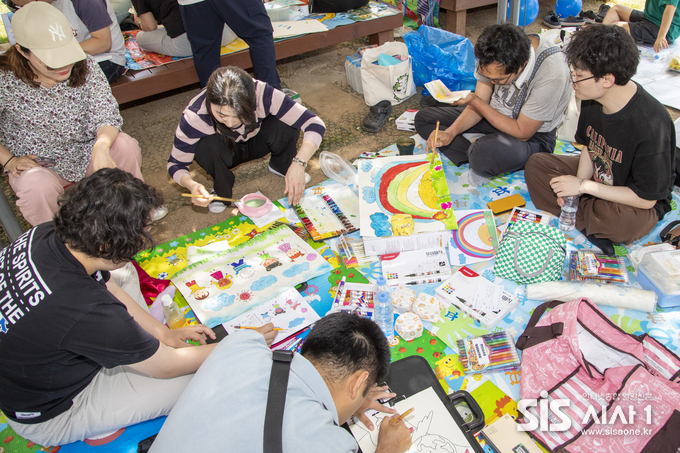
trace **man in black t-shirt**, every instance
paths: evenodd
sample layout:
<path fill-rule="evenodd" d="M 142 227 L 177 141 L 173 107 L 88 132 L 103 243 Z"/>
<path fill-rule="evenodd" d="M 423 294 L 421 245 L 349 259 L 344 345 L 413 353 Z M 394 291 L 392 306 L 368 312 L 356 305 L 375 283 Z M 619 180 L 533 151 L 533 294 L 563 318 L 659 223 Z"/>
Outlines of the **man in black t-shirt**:
<path fill-rule="evenodd" d="M 168 413 L 197 369 L 212 350 L 214 345 L 190 346 L 185 341 L 191 339 L 204 344 L 207 337 L 215 338 L 213 332 L 201 324 L 170 330 L 155 319 L 109 278 L 109 272 L 122 267 L 152 241 L 148 231 L 154 210 L 162 205 L 162 197 L 156 190 L 120 169 L 105 168 L 82 180 L 65 194 L 53 223 L 44 223 L 28 231 L 0 253 L 0 408 L 8 418 L 8 422 L 21 436 L 42 445 L 61 445 L 111 431 Z"/>
<path fill-rule="evenodd" d="M 576 141 L 584 146 L 580 157 L 547 155 L 534 155 L 527 161 L 525 176 L 531 198 L 537 208 L 559 215 L 562 197 L 580 195 L 576 225 L 593 243 L 607 253 L 614 253 L 612 242 L 629 243 L 646 235 L 669 212 L 674 180 L 676 139 L 674 126 L 667 109 L 630 78 L 635 74 L 639 59 L 639 52 L 632 38 L 620 27 L 596 24 L 582 29 L 573 35 L 566 52 L 572 71 L 571 76 L 576 95 L 582 102 L 576 137 Z"/>

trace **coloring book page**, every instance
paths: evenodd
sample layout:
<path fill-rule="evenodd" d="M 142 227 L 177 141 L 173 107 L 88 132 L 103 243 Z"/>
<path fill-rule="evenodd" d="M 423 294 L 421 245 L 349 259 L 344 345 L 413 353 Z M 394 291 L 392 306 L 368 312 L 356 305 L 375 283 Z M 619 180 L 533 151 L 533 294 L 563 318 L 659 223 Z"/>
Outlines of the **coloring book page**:
<path fill-rule="evenodd" d="M 275 327 L 285 329 L 278 331 L 273 343 L 281 341 L 317 321 L 320 317 L 309 304 L 295 288 L 291 288 L 282 294 L 247 311 L 228 322 L 223 324 L 227 333 L 231 334 L 237 330 L 233 326 L 243 326 L 258 327 L 271 322 Z"/>
<path fill-rule="evenodd" d="M 267 301 L 296 285 L 328 272 L 333 269 L 331 265 L 287 226 L 282 226 L 264 232 L 237 246 L 218 253 L 209 250 L 208 257 L 188 266 L 171 277 L 172 282 L 176 286 L 201 322 L 212 328 L 219 324 L 227 322 L 255 306 Z"/>
<path fill-rule="evenodd" d="M 458 229 L 453 231 L 450 243 L 449 252 L 449 258 L 452 266 L 460 266 L 488 260 L 493 258 L 496 252 L 498 245 L 498 230 L 495 225 L 495 221 L 491 210 L 458 210 L 456 214 L 458 221 Z"/>
<path fill-rule="evenodd" d="M 457 229 L 457 225 L 450 194 L 438 152 L 432 164 L 429 160 L 430 155 L 401 156 L 362 160 L 358 166 L 359 197 L 361 233 L 362 237 L 383 237 L 392 235 L 390 221 L 393 214 L 411 214 L 415 223 L 414 233 Z"/>
<path fill-rule="evenodd" d="M 401 414 L 412 408 L 416 409 L 403 420 L 406 426 L 413 429 L 412 436 L 412 445 L 408 452 L 413 453 L 431 452 L 446 453 L 465 453 L 474 451 L 466 437 L 432 387 L 427 388 L 395 404 L 394 408 Z M 370 432 L 358 419 L 352 418 L 350 428 L 363 453 L 376 453 L 377 443 L 380 423 L 390 421 L 386 414 L 371 410 L 365 413 L 377 428 Z"/>

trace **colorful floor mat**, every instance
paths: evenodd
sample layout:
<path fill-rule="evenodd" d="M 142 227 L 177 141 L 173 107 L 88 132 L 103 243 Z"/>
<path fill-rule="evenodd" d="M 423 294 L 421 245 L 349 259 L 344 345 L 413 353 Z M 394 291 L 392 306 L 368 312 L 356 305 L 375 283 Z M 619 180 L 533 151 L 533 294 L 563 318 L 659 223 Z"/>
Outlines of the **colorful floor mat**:
<path fill-rule="evenodd" d="M 521 372 L 517 370 L 485 374 L 465 375 L 455 345 L 456 339 L 487 333 L 487 329 L 461 311 L 450 309 L 442 314 L 436 323 L 425 322 L 426 331 L 423 336 L 410 342 L 402 341 L 391 349 L 393 360 L 416 354 L 425 358 L 432 367 L 443 386 L 450 392 L 457 390 L 467 390 L 477 397 L 488 417 L 499 417 L 504 413 L 516 411 L 514 401 L 518 400 Z M 213 226 L 159 245 L 154 250 L 140 253 L 137 257 L 138 262 L 151 276 L 165 279 L 187 266 L 187 246 L 203 246 L 218 241 L 226 241 L 232 246 L 241 244 L 267 228 L 257 228 L 246 216 L 237 216 Z M 446 178 L 455 210 L 484 209 L 487 202 L 518 193 L 526 200 L 528 209 L 535 209 L 528 192 L 523 171 L 501 175 L 483 186 L 474 188 L 467 183 L 468 165 L 458 167 L 442 156 Z M 374 281 L 381 272 L 379 263 L 351 269 L 343 268 L 336 252 L 337 238 L 323 243 L 316 243 L 309 238 L 308 243 L 335 268 L 328 273 L 310 280 L 307 289 L 301 294 L 322 317 L 330 308 L 337 284 L 344 277 L 349 281 L 365 283 L 368 279 Z M 639 335 L 645 333 L 653 336 L 673 352 L 680 355 L 680 309 L 657 308 L 653 313 L 610 307 L 601 307 L 614 323 L 628 333 Z M 523 331 L 533 311 L 541 302 L 527 298 L 525 287 L 496 277 L 493 272 L 493 260 L 467 265 L 473 270 L 517 296 L 520 302 L 519 306 L 503 319 L 494 330 L 507 330 L 515 336 Z M 125 448 L 112 448 L 113 443 L 96 447 L 80 442 L 43 451 L 83 452 L 136 451 L 136 443 L 159 429 L 163 419 L 153 421 L 127 428 L 124 436 L 131 436 Z M 616 246 L 617 254 L 623 256 L 640 247 L 660 242 L 659 231 L 670 221 L 680 219 L 680 193 L 676 187 L 673 195 L 672 210 L 650 234 L 627 247 Z M 14 433 L 0 417 L 0 445 L 4 446 L 6 453 L 39 451 L 39 446 L 32 445 Z M 578 231 L 566 234 L 570 250 L 588 249 L 592 247 Z M 575 154 L 579 152 L 569 144 L 558 142 L 556 154 Z M 438 284 L 413 286 L 417 294 L 422 292 L 433 295 Z M 335 183 L 328 181 L 321 185 L 307 189 L 306 193 L 320 194 Z M 366 157 L 397 154 L 396 145 L 392 146 Z M 417 143 L 415 153 L 424 153 L 424 141 L 415 135 Z M 636 278 L 626 258 L 632 286 L 636 284 Z M 507 215 L 496 217 L 497 227 L 507 221 Z M 285 197 L 278 202 L 283 209 L 289 208 Z M 142 434 L 132 435 L 140 425 L 144 425 Z M 187 307 L 187 317 L 193 317 Z"/>

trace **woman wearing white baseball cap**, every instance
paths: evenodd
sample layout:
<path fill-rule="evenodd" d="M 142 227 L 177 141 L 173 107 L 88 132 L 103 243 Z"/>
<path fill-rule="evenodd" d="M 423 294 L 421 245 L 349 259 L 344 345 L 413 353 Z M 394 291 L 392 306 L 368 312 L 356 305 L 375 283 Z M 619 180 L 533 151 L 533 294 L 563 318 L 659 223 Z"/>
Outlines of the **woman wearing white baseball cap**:
<path fill-rule="evenodd" d="M 57 9 L 46 3 L 36 1 L 26 5 L 12 15 L 12 28 L 17 44 L 0 56 L 0 162 L 9 176 L 9 183 L 18 197 L 17 204 L 26 220 L 33 225 L 51 221 L 57 209 L 57 200 L 65 187 L 103 167 L 118 167 L 143 180 L 141 172 L 141 151 L 135 139 L 120 131 L 122 122 L 117 103 L 111 92 L 110 87 L 99 65 L 84 53 L 74 36 L 67 18 Z M 156 211 L 155 220 L 162 218 L 168 211 L 164 208 Z"/>

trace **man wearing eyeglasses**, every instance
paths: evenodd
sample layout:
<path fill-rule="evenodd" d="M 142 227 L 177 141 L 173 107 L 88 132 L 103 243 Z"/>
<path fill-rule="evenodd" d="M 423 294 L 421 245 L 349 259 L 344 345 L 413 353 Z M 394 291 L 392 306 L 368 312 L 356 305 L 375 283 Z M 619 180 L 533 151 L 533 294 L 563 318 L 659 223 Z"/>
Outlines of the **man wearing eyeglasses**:
<path fill-rule="evenodd" d="M 566 55 L 572 68 L 572 80 L 577 98 L 583 100 L 575 140 L 584 146 L 580 156 L 532 156 L 527 163 L 525 174 L 532 201 L 536 207 L 558 215 L 565 196 L 580 195 L 575 225 L 593 243 L 605 252 L 614 253 L 612 242 L 628 244 L 648 234 L 671 208 L 670 204 L 675 175 L 676 136 L 674 126 L 667 110 L 630 77 L 635 74 L 639 60 L 639 52 L 633 39 L 624 29 L 611 25 L 590 25 L 575 33 L 566 49 Z"/>
<path fill-rule="evenodd" d="M 564 56 L 550 38 L 526 35 L 520 27 L 510 24 L 488 26 L 482 33 L 475 44 L 475 55 L 478 60 L 475 73 L 477 81 L 475 92 L 450 106 L 422 108 L 415 117 L 416 131 L 427 140 L 428 151 L 437 148 L 458 166 L 470 162 L 469 183 L 474 186 L 482 185 L 498 174 L 522 169 L 530 155 L 537 153 L 552 153 L 556 140 L 556 128 L 560 125 L 571 94 L 568 65 Z M 439 120 L 440 128 L 435 142 L 435 127 Z"/>

